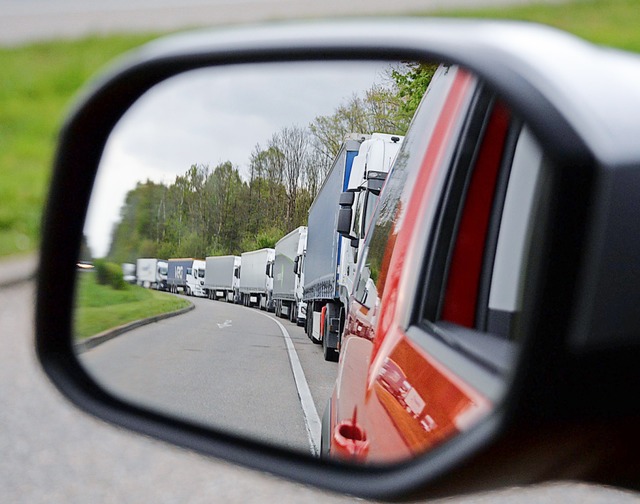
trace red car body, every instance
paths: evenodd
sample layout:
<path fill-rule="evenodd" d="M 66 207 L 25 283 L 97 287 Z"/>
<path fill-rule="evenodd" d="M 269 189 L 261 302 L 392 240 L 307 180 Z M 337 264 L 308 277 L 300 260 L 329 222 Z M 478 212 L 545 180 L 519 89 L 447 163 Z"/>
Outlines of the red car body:
<path fill-rule="evenodd" d="M 476 384 L 468 372 L 459 373 L 460 367 L 472 369 L 483 359 L 465 350 L 464 343 L 449 339 L 437 326 L 452 327 L 492 335 L 484 316 L 477 316 L 480 304 L 488 311 L 487 294 L 502 287 L 483 287 L 483 279 L 494 267 L 495 255 L 487 254 L 487 249 L 495 249 L 496 233 L 489 230 L 501 220 L 495 209 L 505 203 L 500 197 L 500 178 L 515 147 L 507 140 L 523 127 L 496 98 L 488 95 L 471 75 L 455 67 L 442 66 L 434 78 L 417 113 L 401 151 L 383 190 L 377 214 L 364 247 L 360 270 L 341 342 L 338 378 L 326 415 L 328 428 L 323 434 L 323 451 L 333 457 L 363 462 L 384 463 L 407 459 L 420 453 L 474 424 L 490 411 L 499 395 L 488 393 Z M 464 204 L 452 202 L 456 208 L 452 222 L 446 225 L 446 195 L 450 193 L 461 153 L 457 146 L 464 143 L 479 108 L 482 118 L 467 167 L 459 198 Z M 456 353 L 461 361 L 452 366 L 429 350 L 431 344 L 419 343 L 430 335 L 411 335 L 412 331 L 431 333 Z M 437 292 L 437 305 L 431 317 L 426 317 L 429 328 L 416 319 L 416 300 L 425 298 L 420 292 L 432 286 Z M 450 229 L 442 259 L 435 259 L 432 244 L 438 241 L 443 229 Z M 416 278 L 425 278 L 427 263 L 442 262 L 442 273 L 416 283 Z M 499 338 L 502 351 L 509 352 L 513 345 L 506 330 Z M 480 366 L 499 382 L 503 373 L 492 370 L 489 362 L 480 362 Z"/>

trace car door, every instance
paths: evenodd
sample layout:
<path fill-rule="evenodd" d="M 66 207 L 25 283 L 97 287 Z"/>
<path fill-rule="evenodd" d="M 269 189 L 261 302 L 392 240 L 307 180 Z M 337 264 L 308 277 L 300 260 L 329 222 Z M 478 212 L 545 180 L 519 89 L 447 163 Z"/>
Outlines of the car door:
<path fill-rule="evenodd" d="M 365 259 L 361 267 L 346 326 L 339 373 L 330 413 L 332 430 L 331 449 L 336 456 L 376 462 L 389 462 L 409 458 L 475 424 L 499 401 L 517 346 L 512 337 L 521 304 L 527 250 L 529 243 L 543 158 L 534 138 L 498 99 L 478 86 L 456 67 L 441 67 L 407 136 L 407 146 L 428 136 L 419 160 L 401 156 L 384 190 L 373 233 L 364 248 Z M 438 101 L 438 86 L 446 87 Z M 442 107 L 437 115 L 431 108 Z"/>

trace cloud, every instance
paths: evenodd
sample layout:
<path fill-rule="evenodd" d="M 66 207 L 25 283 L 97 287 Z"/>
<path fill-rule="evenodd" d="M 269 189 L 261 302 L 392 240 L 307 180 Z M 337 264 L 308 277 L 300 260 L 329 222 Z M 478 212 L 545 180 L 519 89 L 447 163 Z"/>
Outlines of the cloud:
<path fill-rule="evenodd" d="M 265 145 L 273 133 L 286 126 L 307 124 L 317 116 L 331 114 L 337 106 L 355 93 L 364 91 L 380 80 L 380 76 L 388 64 L 383 62 L 314 62 L 316 63 L 256 64 L 204 69 L 185 73 L 167 80 L 148 91 L 124 116 L 110 136 L 95 184 L 85 230 L 91 248 L 97 257 L 107 254 L 112 227 L 119 220 L 119 213 L 127 192 L 146 179 L 170 184 L 177 175 L 184 174 L 192 164 L 207 164 L 211 167 L 228 160 L 238 167 L 246 177 L 250 154 L 257 143 Z"/>

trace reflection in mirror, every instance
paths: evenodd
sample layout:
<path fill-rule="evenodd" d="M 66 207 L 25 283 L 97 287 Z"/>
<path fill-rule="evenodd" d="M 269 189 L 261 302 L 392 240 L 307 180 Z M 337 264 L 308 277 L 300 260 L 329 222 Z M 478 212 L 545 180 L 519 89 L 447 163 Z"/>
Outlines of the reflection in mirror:
<path fill-rule="evenodd" d="M 541 190 L 537 178 L 544 160 L 533 136 L 501 105 L 490 99 L 470 100 L 479 87 L 471 75 L 454 67 L 398 62 L 302 62 L 201 69 L 176 76 L 149 90 L 122 118 L 108 140 L 97 176 L 86 221 L 78 273 L 74 330 L 79 361 L 99 384 L 121 399 L 167 415 L 307 453 L 363 463 L 389 462 L 411 457 L 479 422 L 499 399 L 514 351 L 513 327 L 521 308 L 529 232 Z M 429 219 L 447 191 L 451 192 L 439 214 L 458 216 L 438 227 L 443 248 L 433 264 L 443 270 L 421 273 L 427 228 Z M 425 282 L 429 287 L 423 321 L 408 330 L 394 319 L 397 306 L 421 302 Z M 461 255 L 477 263 L 476 273 L 465 280 L 473 296 L 460 295 L 456 268 Z M 469 214 L 482 229 L 471 241 L 455 236 Z M 457 144 L 464 153 L 481 153 L 455 163 L 451 162 Z M 500 162 L 506 159 L 524 159 L 520 168 Z M 414 201 L 415 194 L 430 196 L 427 203 Z M 453 99 L 459 108 L 445 113 Z M 433 309 L 431 298 L 445 302 Z"/>

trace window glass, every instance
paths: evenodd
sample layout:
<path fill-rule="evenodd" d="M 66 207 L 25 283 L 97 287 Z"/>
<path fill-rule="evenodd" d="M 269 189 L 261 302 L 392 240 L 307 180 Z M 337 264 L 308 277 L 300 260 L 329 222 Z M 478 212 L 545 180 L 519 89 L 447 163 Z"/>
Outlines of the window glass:
<path fill-rule="evenodd" d="M 361 191 L 355 194 L 354 203 L 352 207 L 354 214 L 352 220 L 351 236 L 355 238 L 361 238 L 360 230 L 361 216 L 360 216 L 362 209 L 366 191 Z"/>
<path fill-rule="evenodd" d="M 492 274 L 487 319 L 487 332 L 506 336 L 510 334 L 514 317 L 522 308 L 522 295 L 526 265 L 535 208 L 543 159 L 542 151 L 529 129 L 525 127 L 519 136 L 515 151 L 500 224 L 500 228 Z"/>
<path fill-rule="evenodd" d="M 369 244 L 360 260 L 361 267 L 354 293 L 356 300 L 364 304 L 365 297 L 369 298 L 366 305 L 370 307 L 372 302 L 370 293 L 374 286 L 377 293 L 383 293 L 386 277 L 386 267 L 391 258 L 396 236 L 402 225 L 404 214 L 418 170 L 409 170 L 408 167 L 420 162 L 437 124 L 448 93 L 456 74 L 459 70 L 455 67 L 443 66 L 439 68 L 426 92 L 433 99 L 424 99 L 415 116 L 421 122 L 412 124 L 395 161 L 389 173 L 373 218 L 375 224 Z"/>

